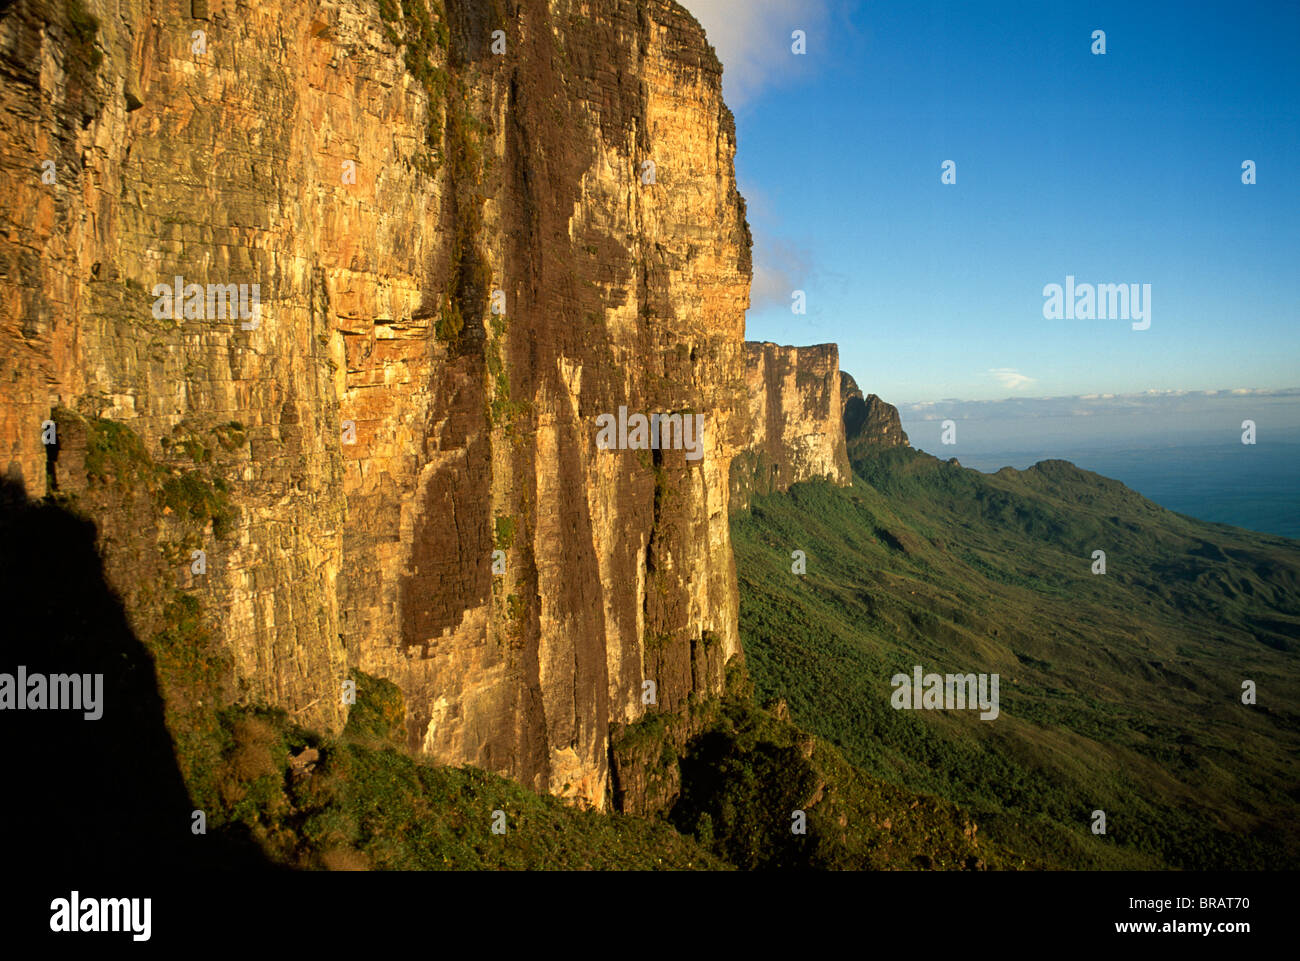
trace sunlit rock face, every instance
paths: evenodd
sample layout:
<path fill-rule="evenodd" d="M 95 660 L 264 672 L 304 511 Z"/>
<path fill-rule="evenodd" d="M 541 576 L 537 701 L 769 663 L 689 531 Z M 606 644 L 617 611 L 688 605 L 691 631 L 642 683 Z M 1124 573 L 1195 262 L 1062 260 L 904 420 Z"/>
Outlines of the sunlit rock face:
<path fill-rule="evenodd" d="M 283 707 L 303 724 L 337 732 L 348 714 L 342 684 L 358 669 L 395 680 L 406 694 L 409 746 L 448 763 L 473 763 L 600 808 L 610 802 L 609 727 L 719 693 L 726 661 L 739 653 L 735 573 L 728 532 L 730 461 L 750 430 L 743 327 L 750 280 L 749 233 L 734 177 L 735 125 L 720 96 L 720 67 L 697 22 L 669 0 L 448 2 L 428 32 L 381 3 L 85 2 L 99 29 L 84 43 L 71 4 L 16 3 L 0 17 L 0 188 L 6 198 L 0 248 L 0 466 L 38 497 L 51 479 L 99 523 L 105 565 L 139 637 L 152 638 L 173 590 L 193 595 L 231 665 L 233 698 Z M 190 537 L 207 555 L 205 574 L 192 574 L 172 517 L 148 492 L 89 474 L 85 446 L 100 419 L 127 425 L 157 468 L 224 487 L 233 516 Z M 703 414 L 704 455 L 689 461 L 681 449 L 598 449 L 596 419 L 623 406 L 634 412 Z M 159 316 L 155 285 L 259 285 L 257 322 L 209 310 L 206 298 Z M 49 471 L 41 427 L 56 408 L 80 412 Z"/>
<path fill-rule="evenodd" d="M 821 476 L 845 487 L 852 482 L 846 450 L 837 345 L 827 344 L 805 347 L 780 346 L 770 343 L 745 343 L 750 432 L 747 447 L 732 465 L 732 510 L 746 506 L 752 494 L 786 490 L 793 483 Z"/>

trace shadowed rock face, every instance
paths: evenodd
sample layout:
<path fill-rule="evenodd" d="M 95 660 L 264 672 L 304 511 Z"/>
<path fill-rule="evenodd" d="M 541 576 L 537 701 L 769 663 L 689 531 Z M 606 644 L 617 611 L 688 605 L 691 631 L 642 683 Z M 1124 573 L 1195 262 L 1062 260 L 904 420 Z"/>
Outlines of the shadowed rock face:
<path fill-rule="evenodd" d="M 189 796 L 173 748 L 151 654 L 128 623 L 120 596 L 104 576 L 99 543 L 108 532 L 53 502 L 31 503 L 21 485 L 0 479 L 0 601 L 12 617 L 0 640 L 0 673 L 11 688 L 2 714 L 4 758 L 15 774 L 0 796 L 0 818 L 10 829 L 5 843 L 9 856 L 37 871 L 112 872 L 124 868 L 159 870 L 266 867 L 266 863 L 245 832 L 220 831 L 200 838 L 189 830 L 196 804 Z M 53 678 L 76 675 L 78 699 L 97 691 L 93 720 L 84 709 L 54 709 Z M 51 680 L 36 701 L 29 700 L 29 688 L 15 685 L 19 671 Z M 129 519 L 129 504 L 118 503 L 118 514 Z M 89 816 L 93 813 L 94 830 L 79 830 Z M 103 682 L 82 686 L 99 674 Z"/>
<path fill-rule="evenodd" d="M 747 446 L 732 462 L 732 510 L 746 507 L 752 494 L 786 490 L 792 483 L 822 476 L 847 487 L 852 481 L 846 450 L 837 345 L 827 344 L 805 347 L 780 346 L 770 343 L 745 343 L 750 432 Z"/>
<path fill-rule="evenodd" d="M 843 401 L 843 422 L 847 446 L 851 450 L 858 445 L 869 445 L 887 447 L 910 446 L 909 440 L 902 428 L 897 409 L 872 393 L 864 398 L 854 379 L 847 372 L 840 372 L 841 394 Z"/>
<path fill-rule="evenodd" d="M 448 2 L 432 36 L 403 19 L 385 23 L 377 3 L 163 5 L 122 0 L 87 42 L 78 4 L 18 2 L 0 11 L 0 340 L 0 465 L 35 498 L 47 493 L 42 425 L 56 410 L 69 435 L 51 477 L 104 532 L 97 547 L 135 637 L 149 638 L 172 591 L 189 594 L 230 661 L 232 698 L 281 706 L 301 722 L 333 733 L 346 721 L 339 688 L 354 668 L 397 681 L 406 698 L 409 745 L 446 762 L 476 764 L 600 807 L 609 797 L 609 728 L 656 710 L 676 714 L 721 690 L 725 662 L 739 654 L 735 576 L 728 529 L 730 462 L 749 428 L 743 326 L 750 280 L 749 233 L 733 173 L 734 123 L 720 96 L 720 67 L 695 20 L 670 0 Z M 595 419 L 622 406 L 633 412 L 704 414 L 704 457 L 689 462 L 681 450 L 598 450 Z M 203 309 L 155 317 L 155 286 L 259 284 L 262 315 L 254 327 Z M 140 467 L 96 473 L 87 443 L 112 421 L 138 438 Z M 224 498 L 221 521 L 168 496 L 177 490 Z M 207 551 L 206 573 L 190 573 L 189 548 Z M 507 54 L 490 53 L 492 30 L 506 30 Z M 656 681 L 656 704 L 642 705 L 643 681 Z M 206 52 L 193 51 L 194 29 L 206 31 Z M 493 573 L 493 550 L 504 552 L 504 573 Z"/>

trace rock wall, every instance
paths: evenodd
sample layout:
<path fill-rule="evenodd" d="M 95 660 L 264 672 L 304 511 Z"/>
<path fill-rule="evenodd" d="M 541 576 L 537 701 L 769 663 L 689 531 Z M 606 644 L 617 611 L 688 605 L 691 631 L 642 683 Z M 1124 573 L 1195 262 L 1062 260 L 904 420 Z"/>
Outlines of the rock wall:
<path fill-rule="evenodd" d="M 227 656 L 238 698 L 281 706 L 306 724 L 337 731 L 347 715 L 340 687 L 356 668 L 395 680 L 406 694 L 409 745 L 446 762 L 476 764 L 600 808 L 610 801 L 610 729 L 656 711 L 676 716 L 721 690 L 725 663 L 739 653 L 735 575 L 728 534 L 729 464 L 747 429 L 744 314 L 748 304 L 750 236 L 733 176 L 734 123 L 720 96 L 720 67 L 695 20 L 671 0 L 465 0 L 316 4 L 156 0 L 17 1 L 0 14 L 0 466 L 33 497 L 53 492 L 97 520 L 104 564 L 139 638 L 163 629 L 176 591 L 194 599 Z M 595 420 L 620 411 L 703 415 L 703 456 L 676 449 L 600 449 Z M 209 285 L 258 285 L 258 316 L 232 316 L 204 297 Z M 158 287 L 181 277 L 185 309 L 159 308 Z M 193 573 L 191 551 L 205 551 L 206 571 Z M 42 443 L 49 420 L 59 442 Z"/>
<path fill-rule="evenodd" d="M 733 460 L 731 478 L 732 510 L 747 507 L 752 494 L 786 490 L 792 483 L 823 476 L 845 487 L 852 482 L 846 449 L 837 345 L 827 344 L 805 347 L 780 346 L 770 343 L 747 342 L 745 346 L 750 434 L 746 448 Z"/>
<path fill-rule="evenodd" d="M 871 394 L 864 398 L 854 379 L 847 372 L 840 372 L 843 419 L 847 445 L 851 451 L 861 445 L 890 447 L 897 446 L 911 446 L 908 437 L 901 427 L 901 423 L 897 408 L 881 400 L 877 395 Z"/>

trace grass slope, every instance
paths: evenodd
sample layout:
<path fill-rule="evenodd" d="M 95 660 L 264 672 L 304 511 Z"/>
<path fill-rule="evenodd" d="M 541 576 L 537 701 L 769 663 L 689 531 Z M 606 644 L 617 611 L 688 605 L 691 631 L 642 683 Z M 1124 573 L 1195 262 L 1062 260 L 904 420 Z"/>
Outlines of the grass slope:
<path fill-rule="evenodd" d="M 291 724 L 283 712 L 239 709 L 222 712 L 219 764 L 206 805 L 211 830 L 243 838 L 272 863 L 294 868 L 428 870 L 726 869 L 730 866 L 663 822 L 576 809 L 553 797 L 540 795 L 508 779 L 472 767 L 452 768 L 419 761 L 397 749 L 404 711 L 396 685 L 358 673 L 357 702 L 342 737 L 330 740 Z M 311 767 L 290 761 L 310 748 L 318 753 Z"/>
<path fill-rule="evenodd" d="M 682 791 L 668 817 L 682 832 L 709 846 L 720 857 L 739 868 L 800 870 L 1019 869 L 1045 866 L 1002 845 L 977 836 L 980 828 L 968 812 L 946 800 L 922 794 L 872 778 L 848 763 L 836 747 L 792 724 L 782 701 L 763 711 L 754 704 L 748 678 L 730 684 L 717 721 L 691 742 L 681 760 Z M 733 666 L 732 677 L 745 674 Z"/>
<path fill-rule="evenodd" d="M 1076 868 L 1296 867 L 1300 844 L 1295 757 L 1299 749 L 1297 639 L 1300 635 L 1300 544 L 1290 541 L 1170 513 L 1114 481 L 1055 460 L 987 476 L 909 449 L 858 452 L 852 489 L 814 482 L 761 498 L 732 521 L 741 596 L 741 637 L 759 698 L 786 698 L 795 722 L 838 746 L 848 761 L 873 777 L 969 807 L 991 840 L 1044 864 Z M 890 707 L 890 676 L 919 664 L 928 672 L 999 673 L 1001 717 L 981 722 L 974 711 L 896 711 Z M 806 551 L 807 575 L 791 573 L 791 551 Z M 1240 702 L 1245 679 L 1258 684 L 1258 705 Z M 1107 834 L 1090 832 L 1092 811 L 1106 812 Z M 1106 574 L 1091 573 L 1095 550 L 1106 551 Z"/>
<path fill-rule="evenodd" d="M 715 720 L 691 741 L 681 760 L 682 794 L 665 818 L 643 818 L 581 810 L 480 769 L 439 767 L 399 751 L 404 710 L 399 690 L 389 682 L 358 674 L 357 702 L 342 737 L 331 740 L 292 724 L 282 711 L 240 708 L 221 712 L 210 752 L 218 757 L 196 794 L 212 830 L 276 866 L 335 870 L 528 869 L 563 870 L 894 869 L 978 869 L 1040 866 L 1001 846 L 976 838 L 979 827 L 959 806 L 868 778 L 848 764 L 833 746 L 754 704 L 742 670 L 733 665 L 729 695 L 714 706 Z M 505 813 L 505 834 L 492 831 L 496 811 Z M 802 832 L 793 830 L 796 813 L 806 821 Z M 654 737 L 654 717 L 643 724 Z"/>

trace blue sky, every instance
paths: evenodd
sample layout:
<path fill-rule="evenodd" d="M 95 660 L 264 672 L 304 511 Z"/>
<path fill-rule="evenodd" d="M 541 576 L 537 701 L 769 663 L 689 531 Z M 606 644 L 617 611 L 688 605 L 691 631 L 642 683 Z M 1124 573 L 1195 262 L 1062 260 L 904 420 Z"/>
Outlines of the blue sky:
<path fill-rule="evenodd" d="M 795 344 L 837 342 L 842 364 L 864 388 L 895 404 L 1177 390 L 1279 389 L 1300 386 L 1300 186 L 1300 5 L 1279 3 L 862 3 L 845 0 L 683 0 L 704 25 L 724 64 L 724 92 L 738 119 L 737 174 L 755 235 L 755 283 L 746 337 Z M 1078 282 L 1151 284 L 1151 327 L 1135 332 L 1127 320 L 1045 320 L 1043 288 L 1069 274 Z M 807 31 L 807 55 L 789 52 L 793 29 Z M 807 316 L 789 310 L 793 289 L 807 291 Z M 1256 162 L 1257 184 L 1241 184 L 1241 163 Z M 1106 31 L 1106 55 L 1090 53 L 1096 28 Z M 940 183 L 944 160 L 956 162 L 956 185 Z"/>

